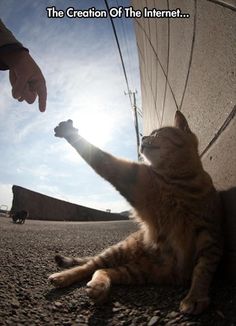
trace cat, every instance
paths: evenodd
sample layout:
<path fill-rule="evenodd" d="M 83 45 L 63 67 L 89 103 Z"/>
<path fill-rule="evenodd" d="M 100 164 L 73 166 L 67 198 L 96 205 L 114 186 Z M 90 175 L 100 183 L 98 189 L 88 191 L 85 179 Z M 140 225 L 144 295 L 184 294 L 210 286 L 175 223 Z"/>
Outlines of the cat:
<path fill-rule="evenodd" d="M 92 145 L 79 135 L 71 120 L 62 122 L 54 129 L 56 137 L 65 138 L 97 173 L 111 183 L 126 199 L 134 208 L 136 219 L 140 225 L 139 230 L 117 244 L 110 247 L 95 257 L 73 258 L 58 255 L 54 258 L 59 266 L 68 269 L 51 275 L 49 279 L 55 287 L 66 287 L 76 282 L 92 277 L 87 284 L 86 290 L 89 296 L 96 302 L 104 302 L 107 298 L 112 284 L 174 284 L 189 285 L 190 289 L 187 295 L 180 303 L 180 311 L 189 314 L 199 314 L 209 306 L 209 288 L 215 271 L 222 256 L 223 244 L 221 226 L 222 217 L 220 200 L 209 175 L 204 170 L 198 154 L 198 141 L 196 135 L 190 130 L 187 120 L 181 112 L 177 110 L 173 127 L 163 127 L 154 131 L 148 136 L 143 137 L 140 150 L 147 162 L 138 163 L 126 161 L 115 157 Z"/>
<path fill-rule="evenodd" d="M 29 212 L 25 210 L 20 210 L 22 211 L 18 211 L 14 213 L 12 211 L 10 214 L 11 217 L 14 224 L 15 223 L 24 224 L 25 223 L 25 219 L 28 218 L 29 214 Z"/>

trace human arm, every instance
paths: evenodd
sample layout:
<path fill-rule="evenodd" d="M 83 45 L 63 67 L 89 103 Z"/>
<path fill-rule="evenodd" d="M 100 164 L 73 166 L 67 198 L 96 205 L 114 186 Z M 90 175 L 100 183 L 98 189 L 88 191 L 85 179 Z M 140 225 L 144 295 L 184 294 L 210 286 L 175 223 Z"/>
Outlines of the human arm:
<path fill-rule="evenodd" d="M 38 95 L 39 101 L 39 109 L 41 112 L 45 111 L 46 107 L 47 92 L 45 79 L 40 69 L 36 63 L 30 55 L 28 51 L 14 36 L 6 27 L 0 19 L 0 70 L 9 70 L 9 76 L 10 82 L 12 86 L 12 96 L 17 99 L 21 102 L 25 100 L 29 104 L 33 103 Z"/>

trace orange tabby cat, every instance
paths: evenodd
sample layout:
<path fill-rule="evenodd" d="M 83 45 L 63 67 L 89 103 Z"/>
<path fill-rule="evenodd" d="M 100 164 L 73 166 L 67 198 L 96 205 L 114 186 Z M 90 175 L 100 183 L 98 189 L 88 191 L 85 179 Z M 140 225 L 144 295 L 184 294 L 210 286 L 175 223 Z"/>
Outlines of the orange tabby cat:
<path fill-rule="evenodd" d="M 141 152 L 149 163 L 138 163 L 121 160 L 93 146 L 80 136 L 70 120 L 61 123 L 55 129 L 55 136 L 65 138 L 97 173 L 107 180 L 125 197 L 135 210 L 137 219 L 140 223 L 140 230 L 119 243 L 105 250 L 96 257 L 75 258 L 63 257 L 59 255 L 55 257 L 58 266 L 69 268 L 61 272 L 53 274 L 48 278 L 56 287 L 65 287 L 87 278 L 92 277 L 86 288 L 88 295 L 99 303 L 106 300 L 112 284 L 143 284 L 147 283 L 160 284 L 187 284 L 192 282 L 188 295 L 181 301 L 180 310 L 185 313 L 197 314 L 203 311 L 209 304 L 208 292 L 211 281 L 222 254 L 221 223 L 221 208 L 217 193 L 210 177 L 203 169 L 198 152 L 198 142 L 196 137 L 191 131 L 185 118 L 181 112 L 177 111 L 175 118 L 175 127 L 164 127 L 154 131 L 148 136 L 142 138 Z"/>

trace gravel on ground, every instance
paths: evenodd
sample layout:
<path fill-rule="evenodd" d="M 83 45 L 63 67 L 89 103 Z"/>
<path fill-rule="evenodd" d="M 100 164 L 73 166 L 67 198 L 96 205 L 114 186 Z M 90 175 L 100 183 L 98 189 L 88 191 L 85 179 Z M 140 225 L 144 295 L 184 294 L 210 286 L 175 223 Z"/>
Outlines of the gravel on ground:
<path fill-rule="evenodd" d="M 27 325 L 58 325 L 62 326 L 79 325 L 112 325 L 116 326 L 141 325 L 151 326 L 160 325 L 201 326 L 199 325 L 214 326 L 221 325 L 236 326 L 236 286 L 220 280 L 214 283 L 211 292 L 212 301 L 208 311 L 199 316 L 186 316 L 179 313 L 178 308 L 180 300 L 186 295 L 187 289 L 179 287 L 161 286 L 114 286 L 111 293 L 109 302 L 103 305 L 95 305 L 86 295 L 84 289 L 85 283 L 75 285 L 65 289 L 55 289 L 47 280 L 48 276 L 58 270 L 54 262 L 55 253 L 78 256 L 93 255 L 124 238 L 137 228 L 132 221 L 102 222 L 56 222 L 34 221 L 27 220 L 23 225 L 13 224 L 10 219 L 0 216 L 0 325 L 18 326 Z"/>

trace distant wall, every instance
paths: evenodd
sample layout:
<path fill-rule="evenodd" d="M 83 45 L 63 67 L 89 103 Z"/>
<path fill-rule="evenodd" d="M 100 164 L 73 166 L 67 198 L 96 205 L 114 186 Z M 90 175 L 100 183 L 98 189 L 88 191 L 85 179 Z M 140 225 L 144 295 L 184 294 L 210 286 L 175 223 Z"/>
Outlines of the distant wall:
<path fill-rule="evenodd" d="M 62 221 L 100 221 L 123 220 L 129 219 L 119 214 L 109 213 L 102 211 L 94 209 L 89 208 L 53 198 L 15 185 L 12 187 L 13 195 L 13 202 L 12 206 L 11 211 L 16 212 L 21 210 L 25 210 L 29 211 L 29 219 L 45 220 Z"/>
<path fill-rule="evenodd" d="M 217 189 L 222 190 L 232 188 L 229 192 L 224 192 L 222 197 L 225 208 L 225 220 L 226 244 L 228 269 L 236 280 L 236 247 L 235 234 L 232 230 L 236 231 L 235 198 L 236 174 L 236 27 L 236 0 L 215 1 L 211 0 L 132 0 L 134 8 L 142 11 L 144 7 L 160 9 L 173 9 L 180 8 L 182 12 L 190 14 L 190 18 L 173 19 L 163 18 L 141 18 L 135 19 L 135 25 L 140 67 L 144 134 L 148 134 L 152 130 L 164 125 L 172 125 L 176 109 L 181 110 L 188 120 L 191 128 L 197 135 L 199 139 L 199 148 L 204 168 L 210 173 Z"/>

